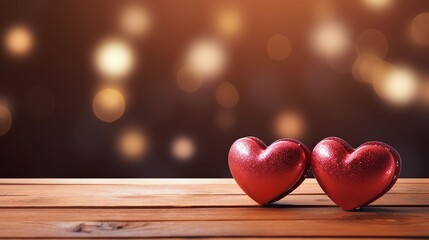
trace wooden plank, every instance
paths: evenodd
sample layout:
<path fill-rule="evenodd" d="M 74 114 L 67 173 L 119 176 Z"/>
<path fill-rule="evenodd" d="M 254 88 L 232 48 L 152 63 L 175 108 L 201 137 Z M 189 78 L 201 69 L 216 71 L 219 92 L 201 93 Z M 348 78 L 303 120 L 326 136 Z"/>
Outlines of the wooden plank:
<path fill-rule="evenodd" d="M 169 194 L 173 195 L 184 194 L 213 194 L 217 195 L 224 194 L 245 194 L 234 181 L 225 184 L 219 183 L 215 178 L 211 183 L 207 182 L 196 184 L 177 184 L 173 182 L 161 184 L 150 184 L 143 181 L 137 181 L 142 184 L 110 184 L 85 184 L 62 184 L 58 185 L 50 184 L 32 184 L 28 185 L 23 183 L 17 184 L 0 184 L 0 192 L 4 195 L 28 195 L 37 192 L 61 193 L 64 192 L 80 192 L 84 193 L 88 192 L 99 191 L 106 192 L 119 190 L 125 193 L 133 193 L 141 195 L 165 195 Z M 388 193 L 429 193 L 429 184 L 417 184 L 398 182 Z M 322 190 L 315 180 L 310 179 L 307 180 L 293 192 L 290 194 L 324 194 L 323 190 Z M 223 179 L 219 182 L 225 182 Z"/>
<path fill-rule="evenodd" d="M 125 192 L 119 188 L 117 189 L 109 189 L 107 192 L 100 189 L 88 192 L 67 191 L 55 192 L 44 191 L 40 192 L 35 191 L 30 194 L 21 194 L 18 192 L 13 195 L 4 195 L 0 196 L 0 207 L 180 207 L 213 206 L 257 206 L 257 204 L 246 195 L 218 195 L 212 194 L 208 195 L 204 194 L 200 195 L 146 195 L 135 193 Z M 387 194 L 375 202 L 371 205 L 378 206 L 429 206 L 429 194 Z M 277 202 L 278 205 L 289 206 L 334 206 L 334 203 L 325 195 L 289 195 Z"/>
<path fill-rule="evenodd" d="M 64 182 L 54 179 L 44 182 L 21 181 L 1 182 L 0 190 L 0 238 L 89 238 L 185 237 L 346 237 L 429 237 L 429 204 L 428 181 L 399 181 L 390 192 L 374 203 L 374 207 L 365 208 L 357 212 L 346 212 L 335 206 L 322 191 L 314 179 L 309 179 L 292 195 L 288 196 L 272 207 L 260 207 L 243 194 L 232 179 L 197 179 L 194 185 L 191 179 L 178 180 L 158 179 L 127 180 L 122 184 L 111 179 L 106 182 L 95 181 L 90 184 L 65 178 Z"/>
<path fill-rule="evenodd" d="M 361 220 L 359 219 L 373 220 L 398 221 L 402 219 L 424 219 L 429 220 L 429 207 L 371 207 L 363 208 L 361 211 L 351 212 L 344 211 L 339 208 L 316 208 L 312 207 L 300 208 L 269 208 L 265 207 L 245 208 L 223 208 L 166 208 L 160 209 L 148 208 L 144 209 L 140 208 L 128 208 L 124 209 L 118 208 L 109 209 L 91 208 L 6 208 L 0 209 L 0 222 L 51 221 L 89 221 L 94 222 L 141 221 L 195 221 L 226 220 L 322 220 L 328 219 L 335 220 Z"/>
<path fill-rule="evenodd" d="M 387 221 L 359 219 L 360 220 L 295 220 L 235 221 L 171 221 L 151 222 L 147 221 L 129 222 L 83 222 L 79 221 L 37 222 L 28 221 L 18 222 L 0 222 L 0 238 L 51 238 L 60 237 L 64 238 L 81 237 L 89 238 L 94 237 L 101 238 L 124 237 L 169 237 L 173 236 L 180 237 L 244 237 L 248 236 L 265 237 L 337 237 L 375 237 L 379 236 L 388 237 L 429 237 L 429 221 L 418 219 L 404 219 Z"/>

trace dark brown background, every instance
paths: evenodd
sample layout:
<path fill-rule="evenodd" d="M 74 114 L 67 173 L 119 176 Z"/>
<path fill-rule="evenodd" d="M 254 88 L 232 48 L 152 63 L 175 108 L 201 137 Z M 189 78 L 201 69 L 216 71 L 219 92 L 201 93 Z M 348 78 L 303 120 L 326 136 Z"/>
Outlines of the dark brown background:
<path fill-rule="evenodd" d="M 278 110 L 286 108 L 298 109 L 304 114 L 307 124 L 307 134 L 300 139 L 310 148 L 327 136 L 343 137 L 355 147 L 368 140 L 381 140 L 395 147 L 401 154 L 403 161 L 402 177 L 429 177 L 429 109 L 415 106 L 398 109 L 392 107 L 381 100 L 369 85 L 354 80 L 351 74 L 338 73 L 329 68 L 324 60 L 316 57 L 308 45 L 308 31 L 315 20 L 312 16 L 312 7 L 317 1 L 247 1 L 239 2 L 246 13 L 247 29 L 231 48 L 232 57 L 227 72 L 219 79 L 233 82 L 240 93 L 240 102 L 234 110 L 237 116 L 237 125 L 228 131 L 218 129 L 214 121 L 216 113 L 221 109 L 214 98 L 214 90 L 219 82 L 207 84 L 195 94 L 185 93 L 177 87 L 175 78 L 184 49 L 190 41 L 210 27 L 210 14 L 216 1 L 200 0 L 166 0 L 141 2 L 149 6 L 154 16 L 153 28 L 149 35 L 137 43 L 137 55 L 142 62 L 127 81 L 128 97 L 126 113 L 118 121 L 108 124 L 97 119 L 92 112 L 92 99 L 99 79 L 90 60 L 95 45 L 104 37 L 115 33 L 117 11 L 128 1 L 64 1 L 0 1 L 0 31 L 4 32 L 9 25 L 18 21 L 30 25 L 36 34 L 37 44 L 33 55 L 24 61 L 12 61 L 3 48 L 0 57 L 0 94 L 12 102 L 13 126 L 7 134 L 0 137 L 0 177 L 229 177 L 227 154 L 229 147 L 235 139 L 249 135 L 257 136 L 268 143 L 277 139 L 272 130 L 272 118 Z M 423 72 L 429 66 L 429 48 L 413 45 L 406 33 L 412 18 L 420 13 L 429 11 L 429 2 L 424 0 L 397 1 L 386 11 L 378 12 L 370 11 L 359 1 L 338 1 L 333 2 L 354 37 L 365 29 L 374 28 L 383 32 L 389 40 L 389 51 L 386 59 L 392 62 L 407 62 Z M 140 161 L 132 163 L 122 161 L 115 148 L 115 138 L 120 128 L 127 123 L 137 124 L 147 130 L 151 144 L 150 154 Z M 26 93 L 35 86 L 44 86 L 55 96 L 55 109 L 49 117 L 42 120 L 33 119 L 26 112 Z M 177 163 L 170 155 L 169 146 L 172 138 L 182 132 L 193 137 L 197 145 L 196 156 L 189 163 Z M 284 61 L 274 61 L 266 55 L 266 41 L 277 32 L 287 36 L 293 45 L 291 55 Z"/>

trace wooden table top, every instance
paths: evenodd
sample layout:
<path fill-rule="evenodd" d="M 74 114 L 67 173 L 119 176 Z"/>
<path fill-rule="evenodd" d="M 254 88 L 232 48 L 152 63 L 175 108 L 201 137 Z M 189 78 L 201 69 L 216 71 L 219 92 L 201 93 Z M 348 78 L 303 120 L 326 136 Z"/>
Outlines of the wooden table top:
<path fill-rule="evenodd" d="M 395 186 L 384 196 L 371 205 L 357 212 L 346 212 L 337 207 L 333 203 L 323 192 L 314 179 L 307 179 L 300 187 L 271 207 L 260 207 L 243 193 L 232 179 L 0 179 L 0 238 L 134 238 L 199 237 L 203 238 L 218 237 L 230 238 L 245 237 L 256 237 L 323 238 L 338 237 L 343 238 L 376 237 L 401 238 L 420 237 L 429 238 L 429 179 L 399 179 Z"/>

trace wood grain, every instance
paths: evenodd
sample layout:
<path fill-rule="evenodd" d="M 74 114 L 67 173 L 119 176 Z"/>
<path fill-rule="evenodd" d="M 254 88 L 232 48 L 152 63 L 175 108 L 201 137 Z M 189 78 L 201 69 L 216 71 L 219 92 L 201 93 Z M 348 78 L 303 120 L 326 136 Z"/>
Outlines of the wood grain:
<path fill-rule="evenodd" d="M 352 212 L 344 211 L 336 207 L 305 207 L 301 208 L 293 207 L 278 208 L 260 207 L 249 208 L 247 207 L 228 207 L 206 208 L 201 208 L 94 208 L 6 208 L 0 209 L 0 222 L 19 221 L 108 221 L 112 222 L 119 221 L 199 221 L 222 220 L 324 220 L 328 219 L 337 220 L 358 220 L 362 219 L 373 220 L 387 220 L 394 219 L 398 220 L 410 218 L 423 219 L 429 220 L 429 207 L 368 207 L 364 208 L 360 211 Z"/>
<path fill-rule="evenodd" d="M 429 179 L 400 179 L 390 192 L 371 205 L 356 212 L 346 212 L 337 207 L 333 203 L 323 192 L 314 179 L 308 179 L 295 191 L 271 207 L 260 207 L 241 191 L 232 179 L 0 179 L 0 238 L 70 238 L 74 239 L 109 238 L 156 238 L 187 237 L 213 238 L 244 237 L 248 238 L 283 237 L 293 238 L 300 237 L 315 239 L 335 237 L 339 239 L 352 237 L 378 238 L 407 238 L 414 237 L 429 238 Z"/>
<path fill-rule="evenodd" d="M 4 192 L 13 193 L 15 189 L 22 192 L 22 189 L 33 189 L 38 187 L 41 189 L 49 187 L 51 189 L 55 188 L 80 189 L 90 189 L 101 185 L 107 188 L 117 189 L 119 187 L 124 190 L 137 191 L 141 194 L 147 195 L 160 194 L 214 194 L 218 195 L 223 194 L 245 194 L 238 186 L 233 179 L 215 179 L 215 184 L 213 180 L 201 179 L 170 179 L 102 179 L 33 179 L 0 179 L 0 192 Z M 388 193 L 429 193 L 429 184 L 421 179 L 416 179 L 414 183 L 411 179 L 400 179 Z M 325 194 L 315 179 L 306 179 L 304 183 L 305 187 L 299 187 L 290 194 Z M 19 188 L 15 185 L 23 185 Z"/>
<path fill-rule="evenodd" d="M 67 189 L 53 193 L 47 190 L 43 191 L 36 191 L 29 193 L 28 191 L 16 192 L 13 194 L 4 194 L 0 196 L 0 208 L 3 207 L 178 207 L 229 206 L 254 207 L 259 206 L 246 195 L 216 195 L 212 194 L 208 195 L 202 194 L 187 195 L 183 194 L 177 195 L 146 195 L 135 192 L 127 192 L 120 188 L 112 189 L 95 188 L 90 191 L 82 191 L 81 193 Z M 374 206 L 429 206 L 429 194 L 387 194 L 370 205 Z M 277 202 L 276 205 L 291 206 L 336 206 L 326 195 L 317 194 L 315 195 L 310 194 L 308 195 L 289 195 Z"/>
<path fill-rule="evenodd" d="M 51 222 L 33 222 L 29 221 L 21 222 L 0 222 L 0 237 L 4 238 L 15 237 L 20 237 L 24 238 L 33 237 L 39 238 L 66 237 L 95 237 L 99 238 L 118 237 L 208 237 L 212 236 L 227 237 L 249 236 L 268 237 L 310 237 L 314 236 L 321 237 L 341 237 L 345 236 L 374 237 L 380 236 L 387 237 L 396 237 L 400 236 L 417 237 L 423 237 L 429 235 L 429 221 L 418 219 L 407 219 L 386 221 L 382 220 L 371 220 L 362 219 L 358 220 L 319 220 L 315 221 L 303 220 L 271 220 L 257 221 L 253 220 L 245 221 L 162 221 L 158 222 L 146 221 L 108 222 L 81 222 L 69 221 L 65 222 L 61 221 Z"/>

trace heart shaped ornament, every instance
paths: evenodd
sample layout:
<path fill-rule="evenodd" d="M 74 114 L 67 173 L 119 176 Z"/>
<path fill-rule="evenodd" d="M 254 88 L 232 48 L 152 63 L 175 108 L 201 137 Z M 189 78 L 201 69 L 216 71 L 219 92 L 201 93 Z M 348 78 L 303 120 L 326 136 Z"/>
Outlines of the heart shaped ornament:
<path fill-rule="evenodd" d="M 296 140 L 288 139 L 280 139 L 267 147 L 262 141 L 255 137 L 245 137 L 234 142 L 230 149 L 228 159 L 230 170 L 236 182 L 247 195 L 259 204 L 264 205 L 274 202 L 282 198 L 291 192 L 302 183 L 305 178 L 310 166 L 310 152 L 305 145 Z"/>
<path fill-rule="evenodd" d="M 347 142 L 339 138 L 329 137 L 318 143 L 313 150 L 311 159 L 311 163 L 314 174 L 320 186 L 333 202 L 345 210 L 353 210 L 368 205 L 388 192 L 395 183 L 399 176 L 401 167 L 401 161 L 400 156 L 396 150 L 387 144 L 380 142 L 368 142 L 363 144 L 354 150 Z"/>

